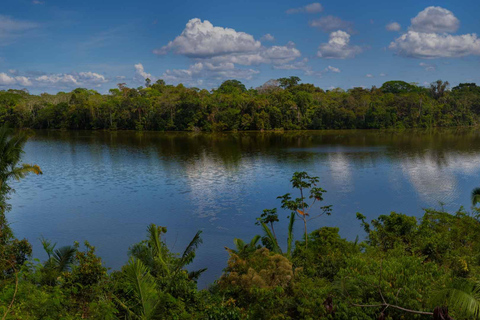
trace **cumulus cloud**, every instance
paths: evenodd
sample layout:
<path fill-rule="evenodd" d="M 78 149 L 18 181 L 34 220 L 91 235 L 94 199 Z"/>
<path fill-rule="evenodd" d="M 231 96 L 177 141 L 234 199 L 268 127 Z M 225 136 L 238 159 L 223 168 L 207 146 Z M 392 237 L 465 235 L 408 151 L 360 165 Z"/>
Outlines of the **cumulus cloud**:
<path fill-rule="evenodd" d="M 135 80 L 141 82 L 143 82 L 148 78 L 153 81 L 155 81 L 154 77 L 149 73 L 145 72 L 144 67 L 141 63 L 139 63 L 134 65 L 135 69 L 134 81 Z"/>
<path fill-rule="evenodd" d="M 310 21 L 309 24 L 312 27 L 318 28 L 324 32 L 330 32 L 336 30 L 345 30 L 350 33 L 354 33 L 353 27 L 353 23 L 351 22 L 342 20 L 341 18 L 330 15 L 322 17 L 321 18 Z"/>
<path fill-rule="evenodd" d="M 4 86 L 7 85 L 12 85 L 16 83 L 16 81 L 14 77 L 11 77 L 5 73 L 0 73 L 0 85 Z"/>
<path fill-rule="evenodd" d="M 430 33 L 422 33 L 414 31 L 408 31 L 390 44 L 389 48 L 397 52 L 398 54 L 409 57 L 421 58 L 460 57 L 471 55 L 480 55 L 480 40 L 476 34 L 455 35 Z"/>
<path fill-rule="evenodd" d="M 401 26 L 400 24 L 396 22 L 392 22 L 392 23 L 387 24 L 385 28 L 386 28 L 387 31 L 399 31 L 401 30 Z"/>
<path fill-rule="evenodd" d="M 97 73 L 91 72 L 79 72 L 81 73 L 59 74 L 54 74 L 44 75 L 31 79 L 32 83 L 37 86 L 50 86 L 54 87 L 57 86 L 61 87 L 82 86 L 86 85 L 89 86 L 99 86 L 104 83 L 109 82 L 104 76 Z"/>
<path fill-rule="evenodd" d="M 456 18 L 452 12 L 444 8 L 440 7 L 430 6 L 422 11 L 415 17 L 411 19 L 411 23 L 410 30 L 426 33 L 437 33 L 452 32 L 456 32 L 459 27 L 460 21 Z"/>
<path fill-rule="evenodd" d="M 10 76 L 5 73 L 0 73 L 0 86 L 6 86 L 39 87 L 68 88 L 82 86 L 92 86 L 97 87 L 109 81 L 104 76 L 93 72 L 79 72 L 81 73 L 57 74 L 45 74 L 37 76 Z"/>
<path fill-rule="evenodd" d="M 436 69 L 436 65 L 434 64 L 430 64 L 423 62 L 422 62 L 418 65 L 421 66 L 426 71 L 435 71 Z"/>
<path fill-rule="evenodd" d="M 178 82 L 185 78 L 187 82 L 194 83 L 194 77 L 202 78 L 215 79 L 236 77 L 245 79 L 249 79 L 260 72 L 254 69 L 240 68 L 236 66 L 251 66 L 263 64 L 271 64 L 275 68 L 290 68 L 286 64 L 299 65 L 305 62 L 295 61 L 301 57 L 301 52 L 296 48 L 294 43 L 290 42 L 283 46 L 265 46 L 251 35 L 246 33 L 237 31 L 233 29 L 214 26 L 208 21 L 195 18 L 190 20 L 180 35 L 166 45 L 154 51 L 157 54 L 166 54 L 170 52 L 188 57 L 193 61 L 189 68 L 167 70 L 162 77 L 166 80 L 170 79 L 174 82 Z M 137 79 L 145 79 L 143 66 L 136 65 Z M 266 34 L 261 39 L 265 41 L 273 41 L 274 37 L 270 34 Z"/>
<path fill-rule="evenodd" d="M 320 45 L 316 55 L 319 57 L 329 59 L 342 59 L 353 58 L 363 50 L 358 46 L 353 46 L 349 44 L 350 40 L 350 34 L 341 30 L 337 31 L 333 32 L 330 35 L 328 43 L 324 43 Z"/>
<path fill-rule="evenodd" d="M 249 69 L 245 69 L 235 68 L 234 64 L 228 63 L 220 65 L 215 65 L 208 63 L 199 62 L 192 65 L 187 69 L 178 69 L 166 70 L 161 76 L 161 78 L 168 82 L 177 83 L 184 83 L 190 85 L 203 85 L 205 80 L 210 81 L 215 81 L 229 78 L 250 80 L 255 75 L 259 73 L 259 70 Z"/>
<path fill-rule="evenodd" d="M 415 17 L 411 19 L 411 25 L 408 31 L 390 43 L 389 48 L 398 54 L 403 56 L 417 58 L 439 58 L 443 57 L 450 58 L 462 57 L 472 55 L 480 55 L 480 40 L 475 33 L 460 35 L 448 34 L 457 31 L 460 21 L 456 18 L 452 12 L 444 8 L 431 6 L 423 10 Z"/>
<path fill-rule="evenodd" d="M 268 48 L 262 47 L 256 52 L 247 53 L 243 54 L 233 54 L 218 56 L 208 59 L 203 59 L 200 61 L 208 61 L 214 64 L 230 62 L 231 63 L 247 66 L 263 64 L 272 64 L 276 65 L 283 64 L 287 63 L 300 57 L 301 55 L 300 51 L 294 47 L 288 45 L 286 46 L 273 46 Z"/>
<path fill-rule="evenodd" d="M 261 46 L 260 41 L 255 40 L 252 35 L 242 32 L 238 32 L 231 28 L 215 27 L 207 20 L 203 21 L 197 18 L 190 20 L 181 34 L 167 44 L 167 45 L 153 51 L 157 54 L 165 54 L 173 50 L 175 53 L 191 57 L 211 57 L 228 54 L 235 53 L 249 52 L 258 50 Z"/>
<path fill-rule="evenodd" d="M 325 68 L 325 72 L 327 72 L 340 73 L 341 71 L 340 69 L 332 66 L 327 66 L 329 67 Z"/>
<path fill-rule="evenodd" d="M 312 3 L 302 7 L 288 9 L 286 12 L 287 14 L 304 13 L 319 13 L 323 11 L 323 6 L 319 3 Z"/>
<path fill-rule="evenodd" d="M 263 41 L 270 41 L 270 42 L 275 40 L 274 36 L 273 36 L 269 33 L 265 34 L 261 39 Z"/>

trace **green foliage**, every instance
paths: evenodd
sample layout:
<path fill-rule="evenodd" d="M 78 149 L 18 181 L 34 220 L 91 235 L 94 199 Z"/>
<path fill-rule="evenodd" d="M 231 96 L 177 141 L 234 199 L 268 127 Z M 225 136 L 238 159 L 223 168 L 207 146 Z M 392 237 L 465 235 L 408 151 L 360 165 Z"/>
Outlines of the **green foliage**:
<path fill-rule="evenodd" d="M 200 131 L 269 130 L 280 129 L 289 130 L 312 129 L 370 129 L 469 126 L 478 124 L 480 112 L 480 88 L 474 84 L 461 84 L 450 91 L 447 82 L 437 81 L 427 88 L 401 81 L 388 81 L 378 89 L 353 88 L 346 91 L 338 89 L 325 91 L 309 83 L 300 83 L 300 78 L 293 76 L 269 81 L 258 88 L 247 90 L 241 82 L 233 79 L 223 82 L 218 89 L 210 91 L 186 87 L 182 85 L 172 86 L 159 79 L 154 85 L 147 78 L 145 88 L 129 88 L 123 83 L 103 96 L 96 91 L 80 88 L 67 93 L 31 95 L 26 92 L 15 90 L 0 91 L 0 123 L 9 123 L 16 128 L 55 129 L 93 129 L 154 131 Z"/>
<path fill-rule="evenodd" d="M 480 188 L 476 188 L 472 190 L 471 197 L 472 201 L 472 205 L 475 206 L 479 203 L 480 203 Z"/>
<path fill-rule="evenodd" d="M 324 227 L 309 234 L 309 246 L 306 250 L 304 242 L 298 242 L 295 248 L 292 260 L 296 267 L 302 268 L 304 274 L 310 277 L 318 277 L 333 281 L 340 270 L 346 267 L 347 260 L 360 253 L 360 248 L 356 243 L 348 241 L 340 237 L 338 228 Z"/>
<path fill-rule="evenodd" d="M 28 241 L 15 238 L 5 219 L 5 214 L 0 215 L 0 315 L 4 320 L 28 319 L 138 319 L 142 320 L 159 319 L 339 319 L 450 319 L 480 319 L 480 221 L 476 212 L 469 214 L 462 208 L 453 214 L 427 209 L 421 219 L 395 212 L 380 216 L 369 222 L 360 212 L 356 215 L 367 235 L 362 243 L 341 238 L 338 228 L 326 227 L 307 233 L 306 222 L 311 217 L 331 213 L 331 206 L 318 207 L 315 214 L 314 204 L 323 201 L 325 190 L 317 186 L 320 179 L 303 172 L 295 172 L 291 180 L 292 188 L 298 191 L 300 197 L 294 198 L 289 194 L 279 197 L 282 201 L 282 208 L 290 212 L 288 223 L 287 252 L 281 250 L 274 227 L 280 220 L 276 209 L 265 210 L 257 220 L 265 234 L 260 245 L 261 236 L 256 235 L 248 243 L 236 237 L 234 249 L 227 248 L 229 259 L 221 277 L 207 289 L 198 291 L 196 281 L 206 269 L 186 270 L 187 266 L 194 260 L 197 249 L 202 242 L 200 231 L 195 234 L 183 252 L 177 254 L 170 251 L 164 239 L 167 229 L 153 224 L 148 226 L 146 239 L 132 246 L 129 252 L 130 259 L 120 270 L 110 273 L 87 241 L 83 251 L 78 244 L 57 248 L 57 244 L 42 238 L 41 243 L 48 257 L 46 261 L 30 260 L 31 247 Z M 296 218 L 305 222 L 305 237 L 294 244 L 293 227 Z M 149 90 L 169 90 L 162 83 L 150 85 Z M 80 96 L 97 94 L 78 89 L 75 94 Z M 355 95 L 364 95 L 363 90 L 353 90 Z"/>

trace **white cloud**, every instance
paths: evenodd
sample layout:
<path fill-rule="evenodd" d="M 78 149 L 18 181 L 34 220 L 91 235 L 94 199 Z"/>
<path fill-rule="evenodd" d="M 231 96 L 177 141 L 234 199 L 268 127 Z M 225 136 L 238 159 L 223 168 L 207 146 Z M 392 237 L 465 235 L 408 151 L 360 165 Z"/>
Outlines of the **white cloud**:
<path fill-rule="evenodd" d="M 54 87 L 58 86 L 61 87 L 82 86 L 86 85 L 91 86 L 98 86 L 109 81 L 102 75 L 96 73 L 90 72 L 79 72 L 81 73 L 59 74 L 54 74 L 44 75 L 31 79 L 32 85 L 37 86 L 50 86 Z"/>
<path fill-rule="evenodd" d="M 379 75 L 380 77 L 384 77 L 388 75 L 384 73 L 380 73 Z"/>
<path fill-rule="evenodd" d="M 312 27 L 318 28 L 322 30 L 324 32 L 330 32 L 336 30 L 345 30 L 350 33 L 354 33 L 353 27 L 353 23 L 351 22 L 342 20 L 341 18 L 330 15 L 328 15 L 315 20 L 310 21 L 309 24 Z"/>
<path fill-rule="evenodd" d="M 416 17 L 411 19 L 411 23 L 410 30 L 419 32 L 428 33 L 437 33 L 452 32 L 456 32 L 459 27 L 460 21 L 456 18 L 452 12 L 444 8 L 440 7 L 430 6 L 425 9 L 419 13 Z"/>
<path fill-rule="evenodd" d="M 422 62 L 418 65 L 421 66 L 426 71 L 435 71 L 436 69 L 436 65 L 434 64 L 430 64 L 423 62 Z"/>
<path fill-rule="evenodd" d="M 369 78 L 373 78 L 375 77 L 371 74 L 366 74 L 365 77 Z"/>
<path fill-rule="evenodd" d="M 471 55 L 480 55 L 480 40 L 476 34 L 454 35 L 430 33 L 421 33 L 414 31 L 408 31 L 390 44 L 389 48 L 397 52 L 398 54 L 409 57 L 422 58 L 458 57 L 461 57 Z"/>
<path fill-rule="evenodd" d="M 325 71 L 327 72 L 340 73 L 341 71 L 340 69 L 329 65 L 326 69 L 325 67 Z"/>
<path fill-rule="evenodd" d="M 109 81 L 104 76 L 93 72 L 79 72 L 81 73 L 59 74 L 46 74 L 38 76 L 10 76 L 5 73 L 0 73 L 0 86 L 8 86 L 12 87 L 16 86 L 29 87 L 41 87 L 64 88 L 68 88 L 82 86 L 93 86 L 97 87 Z"/>
<path fill-rule="evenodd" d="M 269 64 L 278 69 L 284 69 L 296 67 L 306 69 L 305 61 L 295 61 L 301 57 L 301 53 L 292 41 L 283 46 L 264 46 L 250 34 L 239 32 L 233 29 L 213 26 L 208 20 L 202 21 L 198 19 L 191 19 L 180 35 L 163 47 L 153 52 L 160 54 L 165 54 L 169 52 L 185 56 L 191 59 L 192 63 L 189 68 L 167 70 L 163 75 L 164 79 L 179 82 L 183 79 L 188 83 L 199 83 L 195 78 L 205 77 L 209 79 L 216 79 L 236 77 L 245 79 L 249 79 L 260 72 L 253 69 L 240 68 L 236 66 L 250 66 L 264 64 Z M 143 80 L 147 76 L 142 66 L 137 65 L 136 78 Z M 266 34 L 261 38 L 266 41 L 273 41 L 274 37 L 270 34 Z"/>
<path fill-rule="evenodd" d="M 316 55 L 319 57 L 329 59 L 342 59 L 353 58 L 363 50 L 358 46 L 352 46 L 349 44 L 350 40 L 350 34 L 341 30 L 337 31 L 333 32 L 330 35 L 328 43 L 324 43 L 320 45 Z"/>
<path fill-rule="evenodd" d="M 159 49 L 153 51 L 157 54 L 165 54 L 171 51 L 183 55 L 194 58 L 211 57 L 228 54 L 256 51 L 261 47 L 260 41 L 256 41 L 252 35 L 242 32 L 238 32 L 231 28 L 215 27 L 207 20 L 203 21 L 197 18 L 190 20 L 181 34 L 171 41 L 165 46 Z"/>
<path fill-rule="evenodd" d="M 288 62 L 301 56 L 300 51 L 291 45 L 286 46 L 272 46 L 261 52 L 262 57 L 264 57 L 267 61 L 275 64 Z"/>
<path fill-rule="evenodd" d="M 150 73 L 146 73 L 144 69 L 144 66 L 140 63 L 134 65 L 135 69 L 135 71 L 134 80 L 135 80 L 142 83 L 148 78 L 153 81 L 155 81 L 155 79 Z"/>
<path fill-rule="evenodd" d="M 283 46 L 261 47 L 258 51 L 249 53 L 241 54 L 233 54 L 218 56 L 212 58 L 206 59 L 201 60 L 204 61 L 208 61 L 215 64 L 228 62 L 236 64 L 248 66 L 252 65 L 265 64 L 272 64 L 276 65 L 283 64 L 287 63 L 300 57 L 301 55 L 300 51 L 293 46 L 287 45 L 288 46 Z"/>
<path fill-rule="evenodd" d="M 34 0 L 32 2 L 32 4 L 36 5 L 40 5 L 46 3 L 44 1 Z"/>
<path fill-rule="evenodd" d="M 19 85 L 23 86 L 28 87 L 26 86 L 31 86 L 33 85 L 32 81 L 28 78 L 24 76 L 18 76 L 14 78 Z"/>
<path fill-rule="evenodd" d="M 285 12 L 288 14 L 303 13 L 319 13 L 323 11 L 323 6 L 319 3 L 312 3 L 305 6 L 296 8 L 289 9 Z"/>
<path fill-rule="evenodd" d="M 14 77 L 11 77 L 5 73 L 0 73 L 0 84 L 1 86 L 12 85 L 16 83 L 16 81 Z"/>
<path fill-rule="evenodd" d="M 392 22 L 392 23 L 387 24 L 385 28 L 386 28 L 387 31 L 399 31 L 401 30 L 401 26 L 400 24 L 396 22 Z"/>
<path fill-rule="evenodd" d="M 259 71 L 252 69 L 245 69 L 235 68 L 234 64 L 228 63 L 218 65 L 214 65 L 210 63 L 205 63 L 199 62 L 192 65 L 187 69 L 177 69 L 167 70 L 162 74 L 161 78 L 168 82 L 175 83 L 183 83 L 189 85 L 204 85 L 204 80 L 211 81 L 215 81 L 226 79 L 244 79 L 249 80 L 255 75 L 259 73 Z"/>
<path fill-rule="evenodd" d="M 480 55 L 480 40 L 475 33 L 460 35 L 452 35 L 448 33 L 457 31 L 460 23 L 451 11 L 440 7 L 431 6 L 420 12 L 416 17 L 411 19 L 411 25 L 408 31 L 390 43 L 389 48 L 398 54 L 403 56 L 417 58 L 451 58 L 462 57 L 472 55 Z"/>
<path fill-rule="evenodd" d="M 269 41 L 271 42 L 275 40 L 274 36 L 269 33 L 265 34 L 261 39 L 263 41 Z"/>

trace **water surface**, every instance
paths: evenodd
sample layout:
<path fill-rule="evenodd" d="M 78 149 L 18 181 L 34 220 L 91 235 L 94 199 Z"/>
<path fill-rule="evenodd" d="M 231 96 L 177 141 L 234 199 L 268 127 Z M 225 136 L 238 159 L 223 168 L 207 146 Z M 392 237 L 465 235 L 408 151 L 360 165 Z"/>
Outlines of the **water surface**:
<path fill-rule="evenodd" d="M 224 247 L 232 245 L 235 237 L 247 240 L 262 230 L 253 224 L 264 208 L 280 207 L 276 197 L 291 191 L 289 181 L 294 171 L 305 171 L 320 177 L 320 184 L 327 192 L 324 204 L 333 204 L 333 215 L 312 221 L 310 230 L 323 226 L 338 226 L 342 236 L 352 239 L 365 236 L 354 214 L 359 211 L 370 219 L 395 211 L 420 217 L 424 207 L 443 207 L 454 211 L 464 204 L 469 210 L 469 192 L 480 183 L 480 131 L 475 129 L 449 129 L 424 131 L 320 131 L 312 132 L 195 134 L 191 133 L 79 132 L 37 131 L 35 137 L 26 145 L 24 162 L 39 164 L 44 172 L 43 176 L 30 176 L 15 185 L 16 192 L 11 199 L 13 208 L 8 217 L 17 236 L 29 239 L 33 244 L 36 257 L 45 258 L 38 238 L 42 235 L 61 245 L 88 240 L 109 267 L 118 268 L 127 261 L 127 248 L 145 237 L 147 224 L 154 223 L 168 227 L 166 241 L 173 250 L 182 251 L 198 229 L 203 230 L 203 244 L 199 249 L 193 268 L 209 267 L 209 271 L 200 279 L 200 285 L 205 286 L 220 275 L 228 256 Z M 277 234 L 285 234 L 288 213 L 279 209 L 281 219 Z M 297 223 L 296 236 L 301 238 L 301 226 Z"/>

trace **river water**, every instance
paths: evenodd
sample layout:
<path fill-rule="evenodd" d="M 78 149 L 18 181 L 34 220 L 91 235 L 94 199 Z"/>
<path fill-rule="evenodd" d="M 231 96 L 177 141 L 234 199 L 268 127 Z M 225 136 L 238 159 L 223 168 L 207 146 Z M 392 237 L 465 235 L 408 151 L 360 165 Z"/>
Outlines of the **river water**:
<path fill-rule="evenodd" d="M 16 192 L 10 201 L 12 209 L 7 215 L 17 237 L 25 237 L 33 243 L 35 257 L 46 258 L 38 238 L 44 236 L 61 246 L 87 240 L 94 245 L 107 266 L 117 270 L 126 262 L 128 247 L 145 238 L 148 224 L 153 223 L 168 227 L 166 242 L 173 251 L 182 252 L 197 230 L 203 230 L 203 241 L 191 269 L 209 267 L 198 283 L 203 288 L 220 275 L 228 257 L 224 247 L 233 246 L 233 238 L 249 239 L 262 231 L 254 223 L 264 208 L 278 207 L 281 221 L 276 229 L 277 235 L 286 242 L 287 212 L 282 210 L 276 197 L 292 191 L 289 182 L 294 171 L 304 171 L 320 177 L 320 186 L 327 190 L 324 203 L 333 205 L 333 215 L 311 221 L 310 230 L 323 226 L 338 226 L 341 235 L 350 239 L 365 236 L 354 214 L 359 211 L 370 219 L 394 211 L 422 217 L 422 208 L 432 207 L 455 211 L 462 205 L 470 211 L 470 191 L 480 185 L 480 129 L 434 129 L 436 130 L 372 131 L 259 132 L 217 134 L 62 131 L 38 131 L 25 148 L 24 162 L 39 164 L 45 174 L 41 176 L 30 176 L 14 185 Z M 298 223 L 295 230 L 296 238 L 302 237 L 302 226 Z"/>

